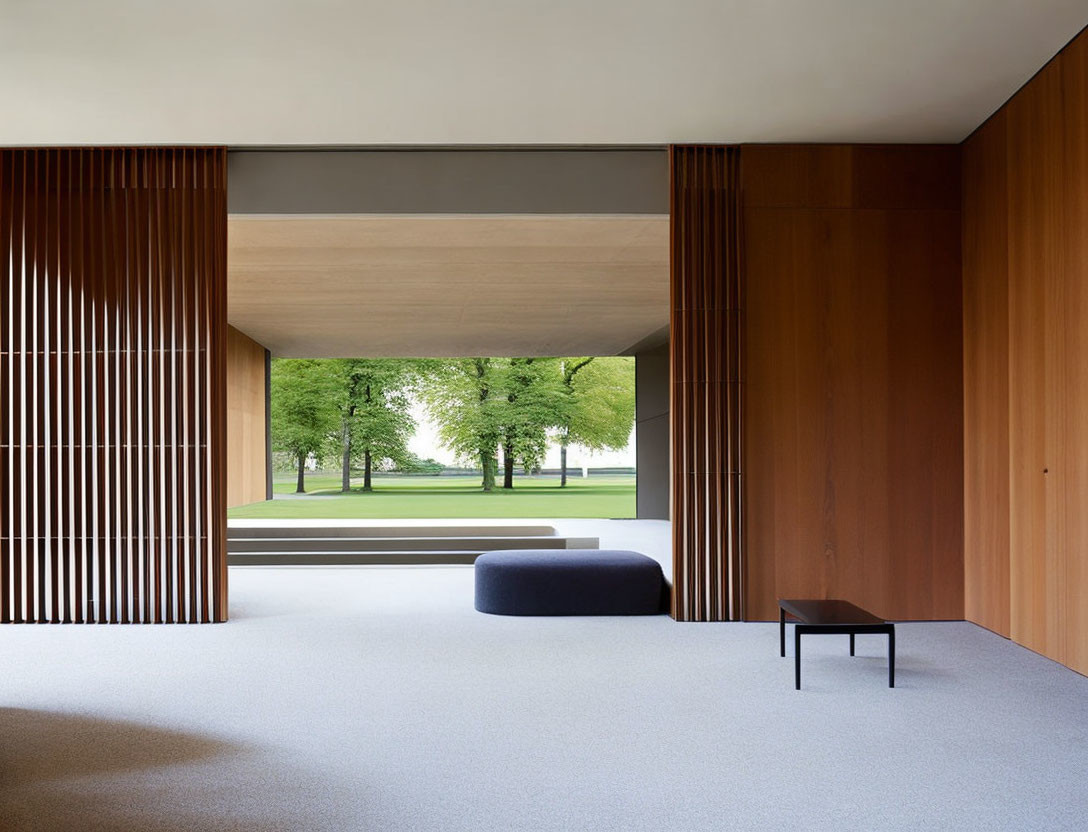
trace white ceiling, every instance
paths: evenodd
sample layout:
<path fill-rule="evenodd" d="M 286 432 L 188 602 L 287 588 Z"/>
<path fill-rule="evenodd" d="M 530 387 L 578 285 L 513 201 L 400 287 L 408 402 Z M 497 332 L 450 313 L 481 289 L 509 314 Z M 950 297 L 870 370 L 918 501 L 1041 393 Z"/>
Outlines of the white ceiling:
<path fill-rule="evenodd" d="M 0 0 L 0 143 L 434 144 L 664 143 L 674 141 L 960 141 L 1088 23 L 1088 0 L 477 0 L 187 0 L 171 3 L 147 0 Z"/>

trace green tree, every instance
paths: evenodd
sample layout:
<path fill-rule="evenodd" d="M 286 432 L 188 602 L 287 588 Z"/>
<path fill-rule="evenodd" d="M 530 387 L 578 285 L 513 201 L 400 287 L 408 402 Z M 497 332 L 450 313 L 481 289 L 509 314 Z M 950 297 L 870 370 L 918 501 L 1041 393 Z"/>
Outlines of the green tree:
<path fill-rule="evenodd" d="M 500 409 L 501 417 L 500 439 L 503 452 L 504 475 L 503 488 L 512 490 L 514 463 L 520 461 L 526 470 L 538 467 L 546 452 L 549 432 L 565 415 L 567 400 L 560 379 L 560 361 L 552 358 L 514 358 L 502 360 L 501 389 L 506 400 Z"/>
<path fill-rule="evenodd" d="M 396 359 L 340 359 L 333 362 L 332 371 L 338 382 L 337 404 L 339 409 L 342 468 L 342 492 L 350 492 L 350 471 L 353 462 L 362 460 L 364 472 L 363 492 L 372 492 L 372 472 L 375 464 L 389 463 L 400 465 L 409 459 L 407 444 L 415 429 L 415 423 L 411 415 L 408 393 L 415 378 L 415 368 L 410 360 Z"/>
<path fill-rule="evenodd" d="M 627 445 L 635 416 L 635 372 L 634 359 L 627 357 L 579 357 L 562 359 L 561 368 L 563 390 L 566 394 L 566 406 L 559 410 L 556 423 L 560 445 L 561 467 L 561 488 L 567 485 L 567 449 L 570 444 L 578 444 L 592 450 L 621 449 Z"/>
<path fill-rule="evenodd" d="M 313 359 L 276 359 L 271 364 L 271 428 L 273 447 L 291 454 L 297 465 L 297 493 L 305 493 L 305 462 L 310 453 L 319 456 L 329 447 L 330 438 L 337 429 L 339 413 L 335 401 L 337 379 L 329 362 Z"/>
<path fill-rule="evenodd" d="M 502 359 L 478 357 L 430 363 L 421 387 L 431 417 L 437 424 L 442 442 L 461 457 L 479 462 L 482 472 L 482 487 L 485 492 L 493 491 L 496 472 L 496 450 L 501 440 L 505 401 Z"/>

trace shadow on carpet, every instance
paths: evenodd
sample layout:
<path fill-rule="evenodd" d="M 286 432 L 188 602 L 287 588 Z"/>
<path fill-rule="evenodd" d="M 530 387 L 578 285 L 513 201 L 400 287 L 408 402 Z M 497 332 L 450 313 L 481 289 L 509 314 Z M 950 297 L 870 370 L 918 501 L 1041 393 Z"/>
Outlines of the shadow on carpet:
<path fill-rule="evenodd" d="M 0 831 L 9 832 L 60 830 L 95 830 L 177 832 L 207 829 L 240 829 L 276 832 L 286 829 L 282 818 L 269 817 L 266 809 L 247 807 L 242 792 L 246 778 L 233 779 L 215 775 L 225 758 L 245 758 L 246 748 L 213 738 L 129 722 L 85 717 L 81 715 L 0 707 Z"/>

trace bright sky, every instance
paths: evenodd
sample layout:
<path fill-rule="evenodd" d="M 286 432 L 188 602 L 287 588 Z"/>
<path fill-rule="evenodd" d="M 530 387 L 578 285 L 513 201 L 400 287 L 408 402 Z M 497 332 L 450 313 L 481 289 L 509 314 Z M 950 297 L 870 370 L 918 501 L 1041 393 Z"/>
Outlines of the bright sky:
<path fill-rule="evenodd" d="M 416 433 L 409 443 L 409 450 L 422 459 L 432 458 L 446 465 L 456 464 L 456 457 L 451 451 L 441 445 L 436 428 L 427 417 L 427 410 L 420 401 L 413 402 L 412 414 L 417 423 Z M 633 429 L 626 448 L 620 451 L 589 452 L 574 445 L 568 449 L 568 468 L 578 468 L 584 465 L 588 467 L 632 467 L 636 465 L 635 456 L 634 433 Z M 550 447 L 543 468 L 558 468 L 560 463 L 560 451 L 558 445 Z"/>

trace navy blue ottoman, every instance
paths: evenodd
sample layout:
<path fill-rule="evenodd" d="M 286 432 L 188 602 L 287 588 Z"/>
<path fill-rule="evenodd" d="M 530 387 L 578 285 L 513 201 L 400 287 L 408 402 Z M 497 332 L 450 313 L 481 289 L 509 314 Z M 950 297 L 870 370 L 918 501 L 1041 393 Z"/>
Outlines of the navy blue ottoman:
<path fill-rule="evenodd" d="M 505 550 L 482 553 L 475 561 L 475 609 L 490 614 L 530 616 L 643 615 L 657 614 L 664 611 L 665 583 L 660 564 L 647 556 L 631 551 L 584 549 L 554 550 Z"/>

